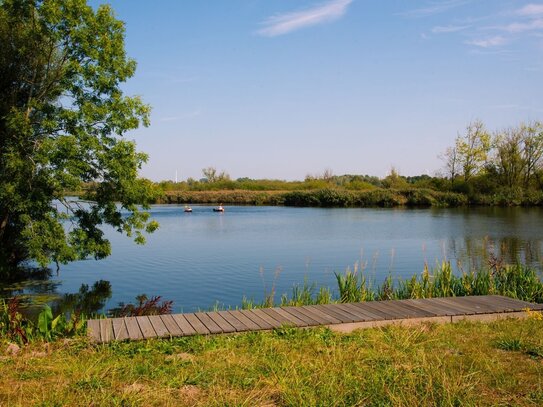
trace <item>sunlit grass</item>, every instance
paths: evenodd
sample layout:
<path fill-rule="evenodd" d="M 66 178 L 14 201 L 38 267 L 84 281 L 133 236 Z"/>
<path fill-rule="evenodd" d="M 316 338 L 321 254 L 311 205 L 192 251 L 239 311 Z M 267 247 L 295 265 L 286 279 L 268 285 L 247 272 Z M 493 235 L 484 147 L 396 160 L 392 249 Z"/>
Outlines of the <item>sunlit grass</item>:
<path fill-rule="evenodd" d="M 82 338 L 65 343 L 58 341 L 48 345 L 38 342 L 33 343 L 14 356 L 4 356 L 0 360 L 0 405 L 190 405 L 213 406 L 236 405 L 247 406 L 376 405 L 539 405 L 543 399 L 542 377 L 543 359 L 537 352 L 543 347 L 543 321 L 531 318 L 524 320 L 504 320 L 487 324 L 466 322 L 442 325 L 427 324 L 414 327 L 391 326 L 354 332 L 348 335 L 334 333 L 326 328 L 310 329 L 285 328 L 273 331 L 224 336 L 177 338 L 169 340 L 155 340 L 92 346 Z M 0 353 L 4 353 L 5 343 L 0 341 Z"/>

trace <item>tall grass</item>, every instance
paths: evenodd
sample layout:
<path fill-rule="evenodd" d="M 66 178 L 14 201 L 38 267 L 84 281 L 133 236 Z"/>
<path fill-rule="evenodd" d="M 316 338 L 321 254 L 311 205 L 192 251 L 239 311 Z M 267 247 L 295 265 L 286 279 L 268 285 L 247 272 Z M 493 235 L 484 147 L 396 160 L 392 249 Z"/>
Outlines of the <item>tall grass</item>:
<path fill-rule="evenodd" d="M 432 269 L 425 264 L 422 272 L 407 279 L 395 279 L 389 274 L 380 285 L 376 283 L 358 263 L 341 273 L 335 273 L 337 288 L 337 293 L 333 293 L 328 287 L 317 288 L 316 284 L 310 284 L 307 280 L 301 285 L 295 285 L 290 295 L 284 293 L 281 298 L 281 305 L 303 305 L 357 302 L 380 300 L 432 298 L 477 295 L 502 295 L 530 302 L 543 303 L 543 281 L 536 270 L 526 265 L 520 264 L 505 265 L 498 262 L 493 262 L 485 269 L 455 274 L 449 261 L 443 261 Z M 274 306 L 273 302 L 266 298 L 262 303 L 253 302 L 244 302 L 244 308 Z"/>

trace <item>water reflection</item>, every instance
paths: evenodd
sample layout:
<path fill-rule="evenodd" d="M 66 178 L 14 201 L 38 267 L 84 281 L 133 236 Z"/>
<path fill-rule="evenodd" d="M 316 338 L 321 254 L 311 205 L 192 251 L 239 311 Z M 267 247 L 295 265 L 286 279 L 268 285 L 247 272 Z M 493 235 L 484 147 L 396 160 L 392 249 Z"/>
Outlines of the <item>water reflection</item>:
<path fill-rule="evenodd" d="M 495 257 L 507 263 L 522 262 L 541 271 L 543 267 L 543 208 L 369 209 L 355 208 L 333 209 L 266 207 L 228 207 L 225 213 L 213 213 L 212 207 L 195 206 L 193 214 L 185 215 L 183 206 L 158 205 L 152 207 L 151 214 L 160 222 L 161 228 L 149 237 L 146 245 L 140 246 L 112 230 L 104 230 L 113 247 L 112 256 L 100 261 L 81 261 L 62 266 L 60 276 L 46 272 L 39 278 L 33 276 L 17 284 L 4 284 L 2 295 L 35 295 L 62 310 L 69 310 L 69 304 L 87 312 L 106 311 L 122 303 L 132 302 L 138 294 L 159 295 L 174 302 L 173 312 L 204 310 L 216 303 L 239 307 L 244 296 L 259 301 L 264 298 L 263 292 L 272 285 L 278 294 L 291 292 L 293 285 L 306 281 L 335 289 L 337 284 L 334 272 L 342 272 L 357 261 L 378 285 L 390 274 L 394 278 L 408 278 L 422 271 L 425 260 L 431 268 L 443 259 L 450 260 L 456 270 L 470 270 L 483 268 Z M 269 270 L 265 283 L 259 270 Z M 278 266 L 282 270 L 278 278 L 273 275 Z"/>
<path fill-rule="evenodd" d="M 53 272 L 47 268 L 28 268 L 19 269 L 19 273 L 13 273 L 0 284 L 0 298 L 6 299 L 16 297 L 20 300 L 21 311 L 29 318 L 35 320 L 45 304 L 51 305 L 54 315 L 62 313 L 69 317 L 73 313 L 88 315 L 96 314 L 103 309 L 107 301 L 112 295 L 112 288 L 110 282 L 105 280 L 96 281 L 90 288 L 88 284 L 82 284 L 77 293 L 58 293 L 63 281 L 53 279 Z"/>

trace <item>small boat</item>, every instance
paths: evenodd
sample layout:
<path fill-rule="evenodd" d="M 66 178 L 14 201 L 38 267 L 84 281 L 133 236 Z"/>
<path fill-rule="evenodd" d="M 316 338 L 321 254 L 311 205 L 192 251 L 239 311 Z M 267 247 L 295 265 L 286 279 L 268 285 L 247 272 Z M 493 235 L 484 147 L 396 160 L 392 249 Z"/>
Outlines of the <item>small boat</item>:
<path fill-rule="evenodd" d="M 185 206 L 184 211 L 185 212 L 190 213 L 192 212 L 192 208 L 188 206 Z"/>
<path fill-rule="evenodd" d="M 217 206 L 219 207 L 213 208 L 214 213 L 215 212 L 224 212 L 224 209 L 222 205 Z"/>

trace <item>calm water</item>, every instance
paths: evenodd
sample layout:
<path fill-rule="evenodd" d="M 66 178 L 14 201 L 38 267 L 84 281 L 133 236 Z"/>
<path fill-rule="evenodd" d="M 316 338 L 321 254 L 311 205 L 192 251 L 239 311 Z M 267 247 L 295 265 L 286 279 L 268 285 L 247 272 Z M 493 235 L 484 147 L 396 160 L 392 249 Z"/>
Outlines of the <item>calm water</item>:
<path fill-rule="evenodd" d="M 152 208 L 152 215 L 161 225 L 159 230 L 149 237 L 146 246 L 137 246 L 130 239 L 108 230 L 113 249 L 113 255 L 102 261 L 88 260 L 62 266 L 58 276 L 53 273 L 52 282 L 45 289 L 57 294 L 77 292 L 82 284 L 91 284 L 100 279 L 111 281 L 112 295 L 104 308 L 114 307 L 120 302 L 132 302 L 137 294 L 159 295 L 174 302 L 174 311 L 191 311 L 212 306 L 216 303 L 228 306 L 240 305 L 243 295 L 260 301 L 275 283 L 276 293 L 290 292 L 293 284 L 307 281 L 336 288 L 334 272 L 342 271 L 358 262 L 379 282 L 390 273 L 396 277 L 407 277 L 422 271 L 425 261 L 432 265 L 445 258 L 466 269 L 484 262 L 489 252 L 511 259 L 517 257 L 541 269 L 543 218 L 543 210 L 518 208 L 422 209 L 337 209 L 262 207 L 226 207 L 226 213 L 213 213 L 208 206 L 194 206 L 192 214 L 185 214 L 181 205 L 157 205 Z"/>

